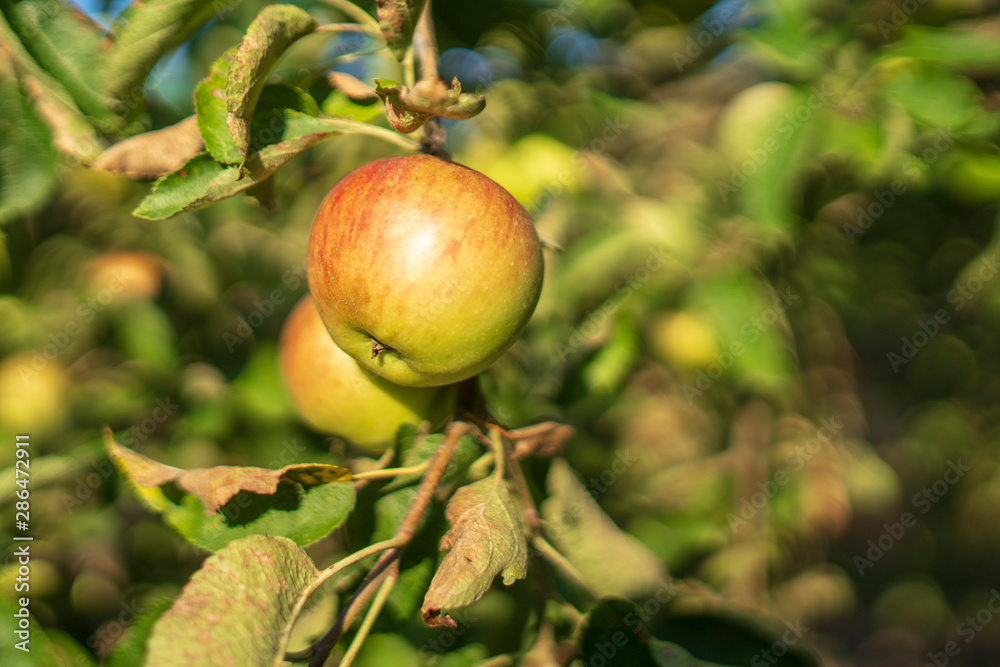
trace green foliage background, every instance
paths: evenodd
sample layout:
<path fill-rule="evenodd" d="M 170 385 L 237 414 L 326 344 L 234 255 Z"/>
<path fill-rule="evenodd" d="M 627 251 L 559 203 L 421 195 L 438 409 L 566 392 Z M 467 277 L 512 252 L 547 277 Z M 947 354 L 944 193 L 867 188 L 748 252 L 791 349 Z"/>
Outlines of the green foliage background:
<path fill-rule="evenodd" d="M 1000 200 L 1000 23 L 989 0 L 648 2 L 615 0 L 439 2 L 435 8 L 440 49 L 475 49 L 491 58 L 493 75 L 462 83 L 487 95 L 487 110 L 471 120 L 445 124 L 454 158 L 502 183 L 530 210 L 543 237 L 563 250 L 548 252 L 543 298 L 523 339 L 480 380 L 492 414 L 510 428 L 555 418 L 578 429 L 564 455 L 605 512 L 667 568 L 654 576 L 691 582 L 735 614 L 760 614 L 808 628 L 803 641 L 829 665 L 919 665 L 956 642 L 950 665 L 991 665 L 1000 657 L 1000 623 L 982 622 L 1000 578 L 1000 503 L 997 205 Z M 352 451 L 311 431 L 296 418 L 277 371 L 275 341 L 286 314 L 305 292 L 305 247 L 313 213 L 336 179 L 364 162 L 402 150 L 370 136 L 334 136 L 278 170 L 270 211 L 241 195 L 201 210 L 154 222 L 131 215 L 150 186 L 83 166 L 116 139 L 173 124 L 194 111 L 191 93 L 221 53 L 237 44 L 264 2 L 214 3 L 209 21 L 180 1 L 165 44 L 130 47 L 131 61 L 105 71 L 86 59 L 96 51 L 50 2 L 0 2 L 6 20 L 0 40 L 0 446 L 0 544 L 14 535 L 14 434 L 31 433 L 32 612 L 54 646 L 38 649 L 39 664 L 87 664 L 106 655 L 130 623 L 177 593 L 205 556 L 144 508 L 104 455 L 98 428 L 108 423 L 123 443 L 178 468 L 343 461 Z M 526 625 L 534 592 L 520 584 L 487 594 L 446 657 L 428 648 L 438 635 L 411 618 L 382 618 L 358 660 L 362 664 L 474 664 L 491 654 L 527 652 L 535 639 Z M 320 74 L 334 64 L 365 79 L 399 77 L 398 64 L 386 51 L 354 60 L 330 49 L 331 36 L 310 36 L 293 46 L 274 71 L 274 81 L 302 87 L 324 112 L 384 126 L 378 106 L 350 103 Z M 656 638 L 681 642 L 702 659 L 724 661 L 713 650 L 738 644 L 722 621 L 684 624 L 645 591 L 633 601 L 650 607 Z M 10 656 L 9 633 L 16 563 L 0 570 L 0 655 Z M 367 544 L 364 525 L 309 547 L 321 562 Z M 608 548 L 620 535 L 607 541 L 578 538 L 584 558 L 628 570 L 630 551 Z M 525 464 L 538 498 L 553 484 L 547 460 Z M 321 2 L 297 2 L 317 17 L 342 19 Z M 136 99 L 137 71 L 160 60 Z M 629 613 L 606 603 L 604 628 Z M 595 651 L 605 641 L 594 628 L 580 640 Z M 46 18 L 41 33 L 12 17 Z"/>

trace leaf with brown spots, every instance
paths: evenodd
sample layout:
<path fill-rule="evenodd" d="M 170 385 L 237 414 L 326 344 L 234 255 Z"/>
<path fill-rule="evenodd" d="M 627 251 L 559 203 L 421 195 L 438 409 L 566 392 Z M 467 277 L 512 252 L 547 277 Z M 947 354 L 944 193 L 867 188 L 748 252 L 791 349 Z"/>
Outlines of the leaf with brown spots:
<path fill-rule="evenodd" d="M 298 604 L 319 574 L 312 561 L 298 545 L 285 538 L 256 535 L 235 541 L 207 559 L 184 587 L 170 609 L 156 622 L 150 636 L 145 664 L 161 667 L 220 667 L 234 665 L 245 667 L 262 667 L 285 664 L 283 660 Z"/>
<path fill-rule="evenodd" d="M 376 11 L 379 24 L 384 39 L 390 50 L 398 60 L 402 61 L 413 38 L 414 31 L 426 0 L 376 0 Z"/>
<path fill-rule="evenodd" d="M 470 605 L 484 596 L 497 574 L 502 574 L 506 586 L 527 575 L 527 545 L 518 510 L 501 476 L 495 475 L 463 487 L 454 494 L 446 509 L 446 516 L 453 527 L 442 537 L 441 548 L 450 550 L 441 563 L 425 596 L 422 611 L 425 624 L 430 627 L 441 626 L 456 627 L 455 621 L 440 612 L 445 609 L 452 610 Z"/>
<path fill-rule="evenodd" d="M 271 70 L 285 50 L 298 39 L 312 32 L 319 25 L 307 12 L 293 5 L 276 4 L 267 6 L 255 17 L 228 65 L 225 84 L 226 122 L 234 144 L 245 158 L 250 149 L 250 120 L 259 97 Z"/>
<path fill-rule="evenodd" d="M 273 495 L 282 481 L 293 482 L 308 487 L 333 482 L 348 481 L 352 478 L 350 471 L 342 467 L 325 464 L 293 464 L 277 470 L 253 467 L 219 466 L 211 468 L 186 470 L 162 464 L 135 452 L 117 443 L 107 428 L 104 433 L 105 444 L 112 459 L 138 486 L 150 489 L 158 487 L 172 481 L 181 489 L 197 497 L 203 504 L 205 514 L 212 515 L 241 490 L 263 495 Z"/>

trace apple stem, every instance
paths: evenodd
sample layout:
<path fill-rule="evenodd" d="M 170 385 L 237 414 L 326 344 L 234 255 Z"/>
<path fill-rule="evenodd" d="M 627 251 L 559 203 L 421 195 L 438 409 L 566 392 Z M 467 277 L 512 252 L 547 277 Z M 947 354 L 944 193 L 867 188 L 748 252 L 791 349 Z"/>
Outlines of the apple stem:
<path fill-rule="evenodd" d="M 393 348 L 387 346 L 382 343 L 376 339 L 372 337 L 371 348 L 372 351 L 371 358 L 374 359 L 377 357 L 379 353 L 387 351 L 391 351 Z"/>
<path fill-rule="evenodd" d="M 426 0 L 414 32 L 413 45 L 413 50 L 419 63 L 421 81 L 431 81 L 440 80 L 438 69 L 439 58 L 433 22 L 432 7 L 432 0 Z M 450 160 L 450 154 L 445 147 L 446 135 L 438 117 L 433 117 L 420 129 L 419 142 L 419 150 L 423 153 Z"/>
<path fill-rule="evenodd" d="M 420 80 L 425 81 L 432 81 L 439 78 L 438 67 L 438 57 L 431 5 L 431 0 L 426 0 L 414 32 L 413 42 L 415 54 L 420 65 Z"/>

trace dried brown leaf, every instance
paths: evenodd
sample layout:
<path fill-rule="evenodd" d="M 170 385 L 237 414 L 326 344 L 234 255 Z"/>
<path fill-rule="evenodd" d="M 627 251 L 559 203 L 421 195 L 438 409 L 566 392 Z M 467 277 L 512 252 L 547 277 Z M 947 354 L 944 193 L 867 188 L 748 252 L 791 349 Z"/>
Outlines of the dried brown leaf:
<path fill-rule="evenodd" d="M 574 433 L 574 429 L 570 426 L 554 422 L 545 422 L 508 432 L 507 437 L 513 442 L 514 448 L 512 455 L 513 459 L 518 459 L 530 456 L 550 458 L 561 453 L 565 444 Z"/>
<path fill-rule="evenodd" d="M 105 443 L 110 455 L 129 475 L 137 485 L 147 488 L 155 488 L 172 481 L 181 489 L 197 497 L 203 503 L 206 514 L 212 514 L 240 491 L 245 491 L 265 495 L 274 494 L 280 482 L 284 481 L 297 483 L 303 486 L 314 486 L 330 482 L 349 481 L 352 477 L 350 471 L 342 467 L 325 464 L 293 464 L 277 470 L 253 467 L 219 466 L 210 468 L 186 470 L 165 465 L 135 452 L 117 443 L 109 430 L 104 430 Z"/>
<path fill-rule="evenodd" d="M 399 132 L 408 133 L 417 129 L 433 116 L 438 116 L 454 120 L 468 119 L 480 113 L 485 107 L 486 102 L 483 96 L 461 92 L 461 87 L 458 79 L 454 78 L 450 87 L 438 76 L 431 79 L 422 79 L 414 85 L 413 89 L 393 81 L 377 79 L 375 91 L 385 104 L 387 117 L 391 126 Z"/>
<path fill-rule="evenodd" d="M 448 504 L 445 515 L 453 527 L 442 537 L 441 548 L 450 550 L 441 563 L 425 596 L 422 611 L 425 625 L 455 627 L 454 620 L 440 612 L 444 609 L 455 609 L 465 607 L 480 599 L 488 590 L 497 574 L 502 574 L 506 586 L 527 575 L 527 545 L 518 510 L 502 478 L 494 475 L 459 489 Z"/>
<path fill-rule="evenodd" d="M 158 178 L 179 169 L 192 157 L 203 149 L 204 143 L 198 129 L 195 115 L 166 128 L 137 135 L 113 145 L 103 152 L 90 164 L 91 168 L 122 174 L 131 178 L 142 179 Z"/>

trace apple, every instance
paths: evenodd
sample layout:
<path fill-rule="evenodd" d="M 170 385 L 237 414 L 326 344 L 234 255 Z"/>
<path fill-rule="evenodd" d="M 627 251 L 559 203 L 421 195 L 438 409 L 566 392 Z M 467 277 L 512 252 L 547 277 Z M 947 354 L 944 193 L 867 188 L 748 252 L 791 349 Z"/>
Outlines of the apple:
<path fill-rule="evenodd" d="M 327 194 L 316 215 L 308 242 L 308 282 L 323 319 L 337 345 L 367 368 L 396 384 L 411 386 L 434 386 L 459 382 L 487 368 L 512 345 L 529 321 L 538 300 L 543 280 L 543 262 L 539 240 L 529 213 L 505 189 L 481 173 L 427 154 L 373 160 L 348 174 Z"/>
<path fill-rule="evenodd" d="M 452 415 L 457 397 L 457 388 L 453 386 L 427 388 L 396 385 L 370 372 L 337 347 L 328 332 L 311 297 L 306 295 L 294 308 L 285 322 L 279 340 L 279 355 L 282 374 L 294 405 L 303 419 L 317 430 L 344 438 L 373 453 L 380 453 L 390 446 L 400 425 L 430 421 L 433 427 L 439 427 Z"/>

